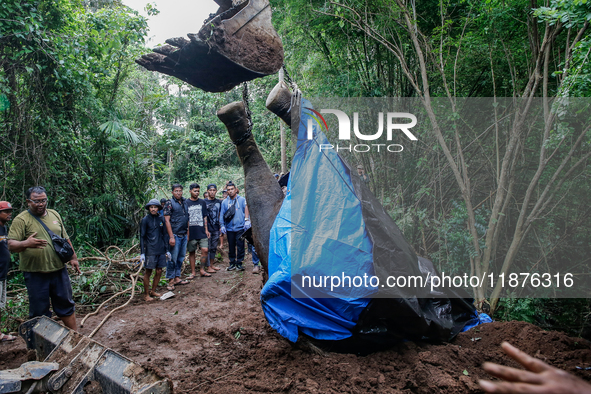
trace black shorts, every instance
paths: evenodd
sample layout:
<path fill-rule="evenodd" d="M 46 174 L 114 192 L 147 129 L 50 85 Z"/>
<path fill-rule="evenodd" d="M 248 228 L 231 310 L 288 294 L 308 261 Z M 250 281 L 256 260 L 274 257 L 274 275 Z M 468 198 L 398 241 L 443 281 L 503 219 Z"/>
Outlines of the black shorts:
<path fill-rule="evenodd" d="M 145 267 L 147 269 L 151 269 L 151 270 L 159 268 L 164 268 L 167 266 L 166 259 L 166 255 L 164 254 L 162 255 L 150 255 L 146 256 Z"/>
<path fill-rule="evenodd" d="M 53 310 L 58 317 L 66 317 L 73 314 L 75 304 L 73 300 L 71 282 L 66 268 L 49 273 L 31 272 L 23 272 L 28 293 L 29 299 L 29 317 L 46 316 L 51 318 L 50 301 Z"/>

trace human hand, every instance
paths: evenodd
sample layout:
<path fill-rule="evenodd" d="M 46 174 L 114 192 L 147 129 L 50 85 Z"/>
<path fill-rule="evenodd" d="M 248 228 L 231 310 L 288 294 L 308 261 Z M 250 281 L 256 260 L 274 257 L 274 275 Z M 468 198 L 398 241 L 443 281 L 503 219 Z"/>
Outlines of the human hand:
<path fill-rule="evenodd" d="M 540 360 L 530 356 L 506 342 L 502 342 L 501 346 L 506 353 L 524 367 L 527 371 L 521 370 L 487 362 L 483 364 L 483 369 L 490 374 L 503 380 L 502 382 L 495 381 L 479 380 L 479 384 L 486 393 L 526 393 L 549 394 L 587 394 L 591 393 L 591 385 L 579 378 L 560 369 L 551 366 Z"/>
<path fill-rule="evenodd" d="M 210 232 L 206 230 L 206 235 L 208 239 L 211 237 Z"/>
<path fill-rule="evenodd" d="M 225 226 L 221 226 L 220 230 L 221 234 L 226 234 L 226 230 Z"/>
<path fill-rule="evenodd" d="M 244 229 L 247 230 L 250 228 L 251 228 L 251 223 L 250 219 L 247 219 L 245 220 Z"/>
<path fill-rule="evenodd" d="M 170 237 L 169 240 L 169 245 L 173 247 L 175 246 L 176 242 L 174 235 L 173 237 Z"/>
<path fill-rule="evenodd" d="M 74 259 L 70 260 L 70 265 L 71 263 L 72 267 L 76 273 L 76 274 L 80 275 L 81 273 L 81 272 L 78 260 L 77 259 Z"/>
<path fill-rule="evenodd" d="M 38 239 L 34 237 L 37 235 L 37 231 L 28 237 L 26 241 L 26 248 L 43 248 L 47 245 L 47 241 L 43 239 Z"/>

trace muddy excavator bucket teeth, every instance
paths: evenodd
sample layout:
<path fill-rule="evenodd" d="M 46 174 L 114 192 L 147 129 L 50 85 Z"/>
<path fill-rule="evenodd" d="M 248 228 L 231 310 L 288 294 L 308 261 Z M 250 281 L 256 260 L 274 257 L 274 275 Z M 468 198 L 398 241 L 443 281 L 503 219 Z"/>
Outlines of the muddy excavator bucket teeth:
<path fill-rule="evenodd" d="M 116 352 L 77 332 L 71 330 L 44 316 L 23 323 L 19 329 L 20 335 L 24 338 L 28 348 L 36 350 L 38 360 L 44 361 L 43 365 L 55 365 L 55 371 L 43 377 L 42 386 L 45 390 L 54 393 L 66 393 L 83 394 L 89 391 L 106 393 L 119 394 L 135 393 L 140 394 L 165 394 L 172 393 L 172 382 L 153 371 L 144 368 L 138 364 Z M 26 377 L 23 380 L 23 387 L 28 387 L 32 378 Z M 41 370 L 41 364 L 36 368 Z"/>
<path fill-rule="evenodd" d="M 228 8 L 232 2 L 224 0 L 215 0 L 221 6 L 216 15 L 205 23 L 197 34 L 188 34 L 189 40 L 182 38 L 167 39 L 168 46 L 157 48 L 151 53 L 140 57 L 136 62 L 147 69 L 176 77 L 194 86 L 209 92 L 220 92 L 227 91 L 243 82 L 278 72 L 283 63 L 283 49 L 281 40 L 271 24 L 271 8 L 268 0 L 246 0 L 239 4 Z"/>

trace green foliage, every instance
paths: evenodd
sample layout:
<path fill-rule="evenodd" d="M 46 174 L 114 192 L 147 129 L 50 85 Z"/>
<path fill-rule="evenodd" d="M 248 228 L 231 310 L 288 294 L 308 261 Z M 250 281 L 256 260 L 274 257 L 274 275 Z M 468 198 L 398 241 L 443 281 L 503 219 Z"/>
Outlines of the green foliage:
<path fill-rule="evenodd" d="M 591 326 L 589 320 L 590 314 L 591 300 L 587 299 L 564 299 L 542 298 L 535 299 L 527 298 L 504 298 L 500 300 L 498 313 L 495 316 L 499 319 L 507 321 L 515 320 L 528 322 L 539 326 L 546 329 L 561 330 L 573 336 L 582 336 L 589 339 Z"/>
<path fill-rule="evenodd" d="M 6 333 L 11 332 L 18 332 L 19 323 L 27 320 L 29 312 L 28 303 L 28 297 L 22 272 L 18 271 L 10 271 L 7 283 L 8 292 L 6 307 L 0 311 L 0 332 Z"/>
<path fill-rule="evenodd" d="M 468 219 L 465 203 L 461 202 L 451 201 L 452 208 L 448 216 L 441 220 L 437 230 L 441 233 L 441 238 L 439 238 L 439 251 L 432 255 L 438 263 L 442 264 L 453 274 L 466 272 L 470 272 L 470 260 L 474 258 L 476 254 L 473 244 L 473 238 L 465 226 Z M 479 238 L 478 242 L 481 249 L 485 246 L 484 241 L 484 237 L 490 212 L 483 208 L 476 210 L 476 226 Z"/>
<path fill-rule="evenodd" d="M 561 96 L 587 97 L 591 96 L 591 68 L 590 64 L 591 44 L 591 39 L 588 35 L 584 35 L 578 42 L 574 43 L 572 64 L 569 64 L 571 70 L 566 70 L 565 60 L 561 62 L 560 67 L 553 75 L 560 77 L 565 77 L 561 91 Z M 576 29 L 591 21 L 591 4 L 585 0 L 577 0 L 573 1 L 561 0 L 552 0 L 549 7 L 540 7 L 534 11 L 534 15 L 551 25 L 559 24 L 565 28 L 570 29 Z"/>
<path fill-rule="evenodd" d="M 1 59 L 4 65 L 0 72 L 0 91 L 8 98 L 9 108 L 0 114 L 3 119 L 0 129 L 2 151 L 9 152 L 2 176 L 6 198 L 22 208 L 24 190 L 35 184 L 46 185 L 53 207 L 60 212 L 76 242 L 91 242 L 100 246 L 126 237 L 135 228 L 134 220 L 128 217 L 141 203 L 149 182 L 148 165 L 144 159 L 148 130 L 136 129 L 125 108 L 115 108 L 126 80 L 136 68 L 132 60 L 140 53 L 147 27 L 146 20 L 130 9 L 120 7 L 104 8 L 93 13 L 84 9 L 80 3 L 65 1 L 35 1 L 27 2 L 7 1 L 0 4 L 0 16 L 11 20 L 0 25 Z"/>

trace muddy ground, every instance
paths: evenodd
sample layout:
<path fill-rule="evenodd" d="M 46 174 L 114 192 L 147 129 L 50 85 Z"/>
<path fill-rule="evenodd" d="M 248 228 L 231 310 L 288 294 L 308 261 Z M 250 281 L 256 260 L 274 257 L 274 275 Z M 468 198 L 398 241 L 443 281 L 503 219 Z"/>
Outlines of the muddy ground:
<path fill-rule="evenodd" d="M 482 325 L 460 335 L 451 343 L 439 345 L 417 342 L 405 342 L 391 349 L 363 357 L 350 354 L 312 353 L 293 346 L 270 328 L 265 319 L 259 301 L 259 292 L 262 284 L 260 275 L 252 275 L 250 262 L 245 272 L 220 271 L 209 278 L 198 277 L 189 284 L 175 288 L 176 297 L 164 301 L 144 302 L 139 294 L 125 309 L 116 312 L 93 338 L 99 342 L 146 366 L 156 367 L 172 379 L 176 393 L 262 393 L 266 392 L 313 393 L 481 393 L 476 379 L 488 376 L 480 366 L 485 360 L 516 366 L 503 355 L 498 345 L 505 340 L 549 363 L 591 381 L 591 354 L 591 344 L 584 339 L 572 338 L 561 332 L 546 332 L 533 325 L 521 322 L 498 322 Z M 17 342 L 0 344 L 0 369 L 14 368 L 27 360 L 27 351 L 21 338 Z M 90 318 L 80 332 L 89 334 L 106 314 L 107 310 Z M 123 300 L 107 309 L 122 304 Z"/>

